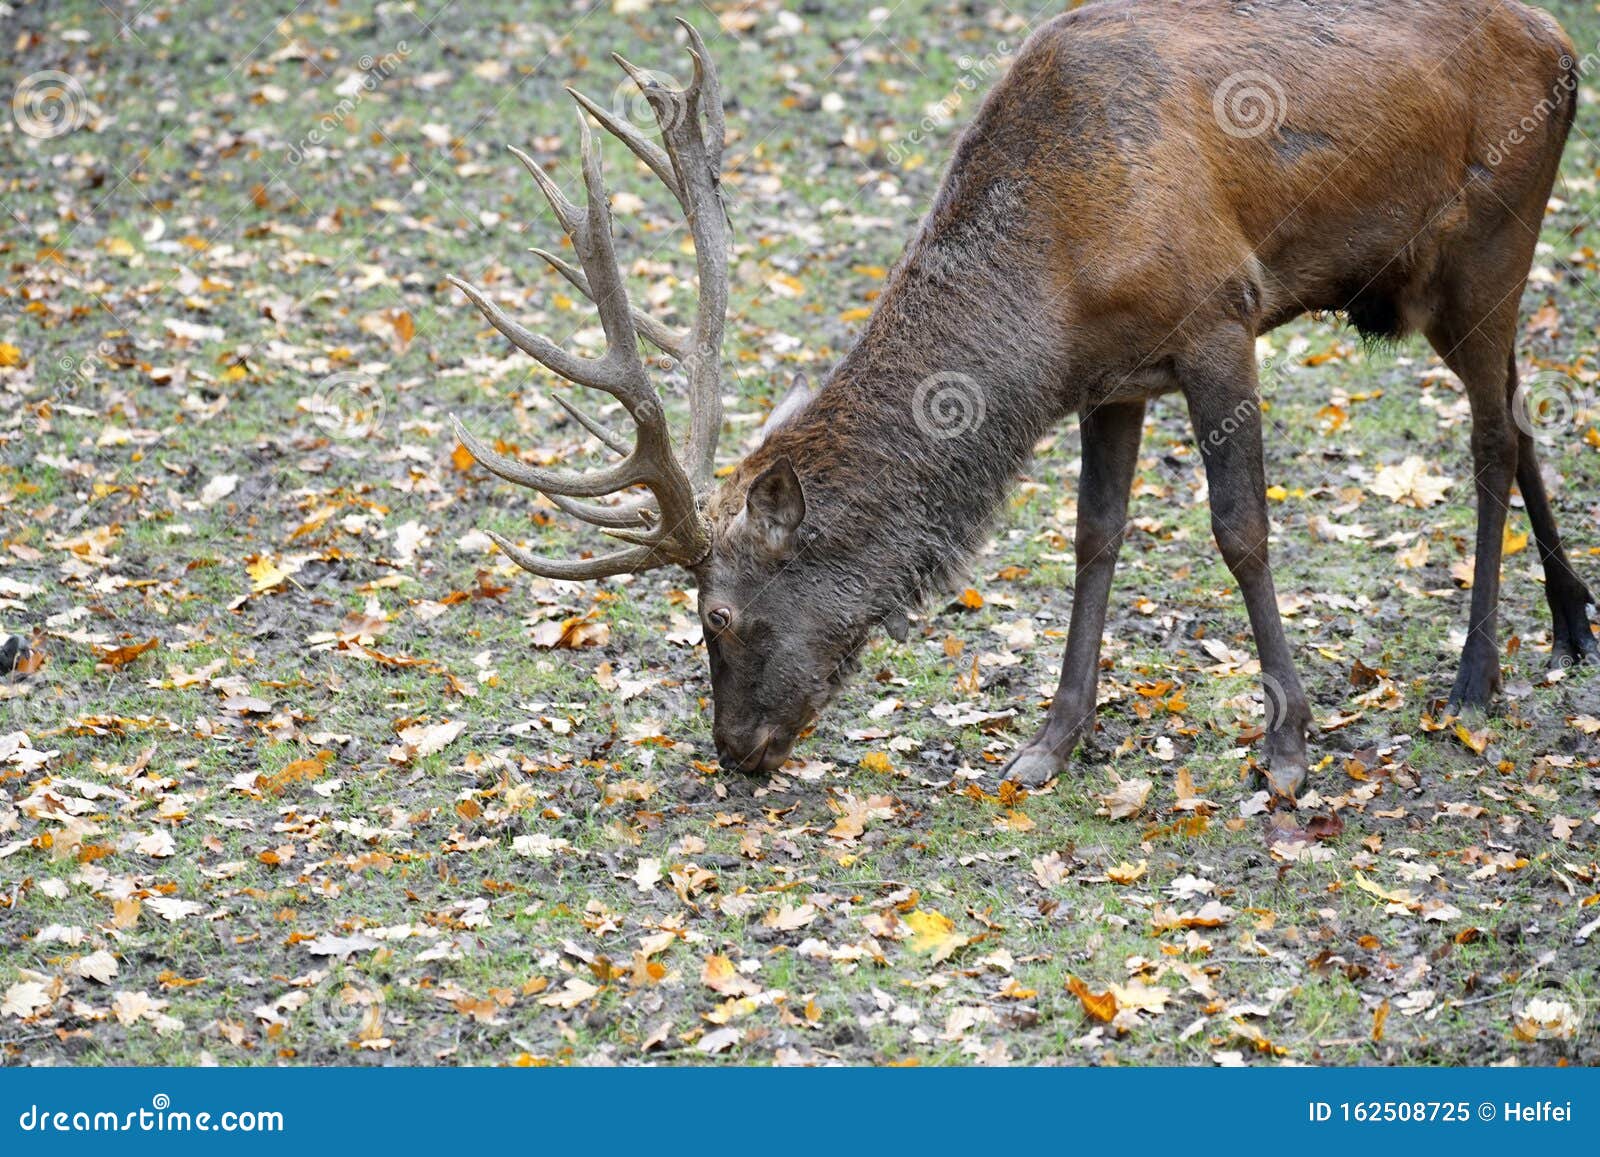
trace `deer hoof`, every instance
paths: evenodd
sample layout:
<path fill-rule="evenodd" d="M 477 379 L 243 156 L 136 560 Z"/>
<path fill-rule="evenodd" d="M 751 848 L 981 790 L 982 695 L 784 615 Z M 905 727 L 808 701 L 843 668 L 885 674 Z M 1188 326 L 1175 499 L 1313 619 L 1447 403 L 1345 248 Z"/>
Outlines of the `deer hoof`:
<path fill-rule="evenodd" d="M 1497 659 L 1479 660 L 1464 656 L 1448 702 L 1447 712 L 1452 715 L 1461 715 L 1471 709 L 1489 710 L 1501 688 L 1501 675 Z"/>
<path fill-rule="evenodd" d="M 1066 760 L 1050 751 L 1033 748 L 1024 748 L 1015 755 L 1002 773 L 1003 779 L 1031 788 L 1040 787 L 1062 774 L 1066 766 Z"/>
<path fill-rule="evenodd" d="M 1557 670 L 1566 670 L 1584 665 L 1600 666 L 1600 644 L 1585 623 L 1585 631 L 1575 639 L 1559 639 L 1552 651 L 1551 668 Z"/>

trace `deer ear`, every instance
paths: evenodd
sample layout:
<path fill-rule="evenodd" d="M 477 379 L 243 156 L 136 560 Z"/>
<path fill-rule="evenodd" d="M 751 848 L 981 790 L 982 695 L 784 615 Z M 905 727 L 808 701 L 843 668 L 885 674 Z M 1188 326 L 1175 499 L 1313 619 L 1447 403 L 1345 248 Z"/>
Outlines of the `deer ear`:
<path fill-rule="evenodd" d="M 784 456 L 761 474 L 748 488 L 746 503 L 746 516 L 751 526 L 764 537 L 769 548 L 775 552 L 786 550 L 791 546 L 805 514 L 805 501 L 800 480 L 788 458 Z"/>
<path fill-rule="evenodd" d="M 773 408 L 763 422 L 760 433 L 763 440 L 787 423 L 816 393 L 804 371 L 796 373 L 788 390 Z"/>

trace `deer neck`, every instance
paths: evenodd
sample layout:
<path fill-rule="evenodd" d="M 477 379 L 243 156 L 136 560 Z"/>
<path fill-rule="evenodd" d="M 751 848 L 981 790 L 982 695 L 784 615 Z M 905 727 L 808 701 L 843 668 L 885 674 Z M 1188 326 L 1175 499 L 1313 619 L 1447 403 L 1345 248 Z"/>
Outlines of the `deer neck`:
<path fill-rule="evenodd" d="M 894 271 L 865 331 L 816 396 L 753 455 L 755 470 L 787 454 L 803 480 L 815 551 L 864 576 L 880 613 L 914 606 L 947 590 L 985 540 L 999 507 L 1039 439 L 1059 417 L 1059 383 L 1063 362 L 1054 327 L 1044 323 L 1043 279 L 1029 273 L 1038 256 L 1001 226 L 1005 213 L 954 217 L 937 207 Z"/>

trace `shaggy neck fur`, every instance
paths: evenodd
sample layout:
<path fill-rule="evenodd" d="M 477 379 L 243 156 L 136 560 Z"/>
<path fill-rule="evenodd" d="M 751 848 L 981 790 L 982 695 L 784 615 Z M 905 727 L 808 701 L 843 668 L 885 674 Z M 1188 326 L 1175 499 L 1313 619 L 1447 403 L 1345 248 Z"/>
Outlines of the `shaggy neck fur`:
<path fill-rule="evenodd" d="M 788 456 L 801 479 L 806 500 L 802 555 L 794 563 L 814 570 L 816 582 L 842 590 L 858 589 L 869 614 L 879 618 L 943 592 L 984 541 L 995 513 L 1037 441 L 1055 420 L 1061 360 L 1047 316 L 1060 314 L 1031 273 L 1039 257 L 1029 246 L 1024 208 L 1016 185 L 997 180 L 975 190 L 952 178 L 886 285 L 877 310 L 862 336 L 816 396 L 742 464 L 724 494 L 740 504 L 748 483 L 781 457 Z"/>

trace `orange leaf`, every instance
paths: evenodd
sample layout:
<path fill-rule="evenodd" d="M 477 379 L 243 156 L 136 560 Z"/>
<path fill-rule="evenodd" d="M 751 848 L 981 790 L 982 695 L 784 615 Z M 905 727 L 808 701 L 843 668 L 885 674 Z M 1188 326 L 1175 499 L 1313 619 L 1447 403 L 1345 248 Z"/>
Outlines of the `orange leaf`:
<path fill-rule="evenodd" d="M 159 639 L 154 637 L 142 643 L 114 648 L 94 647 L 100 659 L 99 668 L 117 669 L 129 664 L 145 653 L 159 646 Z"/>
<path fill-rule="evenodd" d="M 1074 976 L 1068 976 L 1067 988 L 1080 1000 L 1085 1012 L 1091 1019 L 1104 1023 L 1110 1023 L 1116 1016 L 1118 1009 L 1114 992 L 1093 993 L 1084 982 Z"/>

